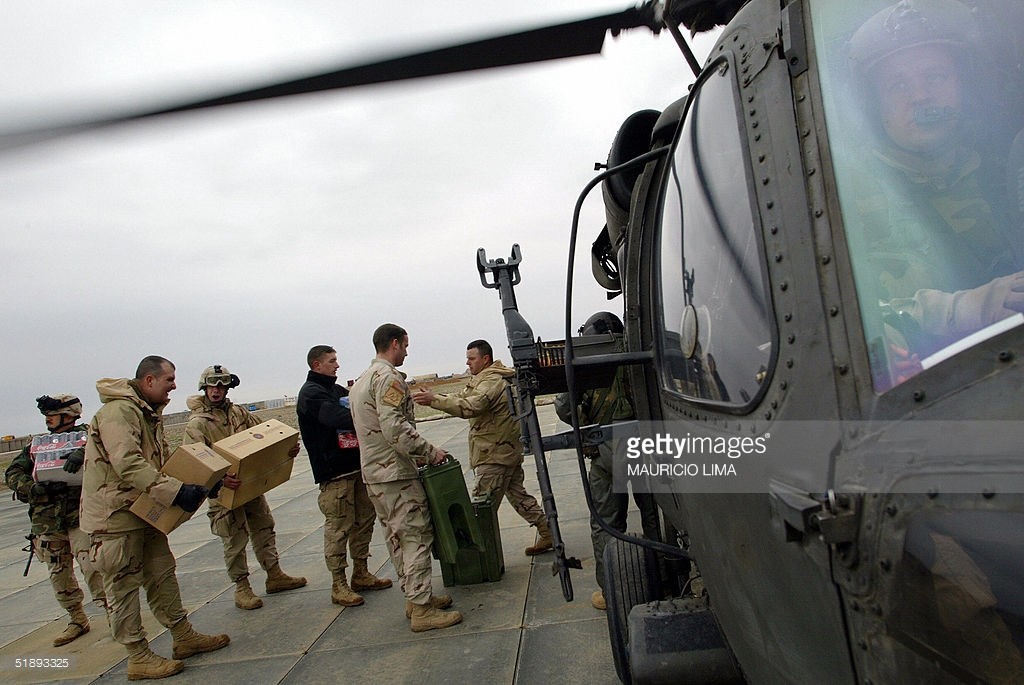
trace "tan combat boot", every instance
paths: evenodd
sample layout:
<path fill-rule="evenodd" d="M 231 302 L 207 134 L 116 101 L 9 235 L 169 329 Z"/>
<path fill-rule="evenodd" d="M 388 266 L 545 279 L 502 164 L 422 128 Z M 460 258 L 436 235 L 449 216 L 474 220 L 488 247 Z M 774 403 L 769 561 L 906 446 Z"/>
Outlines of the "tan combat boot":
<path fill-rule="evenodd" d="M 81 636 L 90 631 L 90 625 L 82 605 L 80 603 L 68 611 L 70 615 L 71 621 L 62 633 L 53 640 L 53 646 L 58 647 L 69 643 Z"/>
<path fill-rule="evenodd" d="M 331 599 L 333 603 L 343 606 L 350 607 L 362 605 L 364 602 L 364 598 L 352 590 L 347 583 L 344 570 L 334 574 L 334 579 L 332 585 Z"/>
<path fill-rule="evenodd" d="M 302 587 L 308 583 L 306 577 L 293 577 L 286 574 L 282 571 L 278 565 L 268 570 L 266 582 L 266 592 L 269 594 L 285 591 Z"/>
<path fill-rule="evenodd" d="M 392 587 L 392 580 L 378 577 L 369 572 L 366 559 L 355 559 L 351 583 L 352 590 L 357 591 L 370 591 L 386 589 Z"/>
<path fill-rule="evenodd" d="M 236 607 L 246 610 L 254 610 L 262 607 L 263 603 L 261 599 L 255 595 L 247 578 L 243 578 L 236 582 L 236 587 L 234 593 L 234 602 Z"/>
<path fill-rule="evenodd" d="M 452 605 L 453 601 L 452 597 L 449 595 L 432 595 L 430 598 L 430 607 L 437 609 L 446 609 Z M 407 618 L 411 618 L 412 612 L 415 605 L 410 601 L 406 599 L 405 613 Z"/>
<path fill-rule="evenodd" d="M 553 549 L 553 541 L 549 527 L 545 521 L 542 521 L 536 525 L 539 536 L 535 544 L 525 549 L 525 555 L 530 556 L 538 555 Z"/>
<path fill-rule="evenodd" d="M 177 660 L 170 660 L 153 653 L 149 648 L 146 639 L 127 645 L 129 653 L 127 664 L 127 680 L 158 679 L 170 676 L 181 672 L 185 666 L 184 662 Z"/>
<path fill-rule="evenodd" d="M 607 610 L 607 605 L 602 590 L 598 589 L 592 593 L 591 600 L 591 604 L 595 609 L 603 611 Z"/>
<path fill-rule="evenodd" d="M 421 632 L 449 627 L 459 623 L 464 619 L 459 611 L 445 611 L 429 605 L 413 604 L 411 614 L 411 631 L 416 632 Z"/>
<path fill-rule="evenodd" d="M 176 659 L 183 659 L 198 654 L 217 650 L 229 645 L 230 639 L 227 634 L 207 635 L 196 632 L 187 618 L 180 621 L 171 628 L 173 639 L 172 656 Z"/>

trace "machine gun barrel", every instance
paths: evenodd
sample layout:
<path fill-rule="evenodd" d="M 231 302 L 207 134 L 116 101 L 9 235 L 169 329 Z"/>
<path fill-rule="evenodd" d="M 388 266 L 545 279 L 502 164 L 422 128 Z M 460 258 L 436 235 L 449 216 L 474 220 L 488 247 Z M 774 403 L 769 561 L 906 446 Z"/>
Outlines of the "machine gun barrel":
<path fill-rule="evenodd" d="M 552 538 L 555 555 L 552 571 L 560 577 L 563 595 L 567 602 L 574 598 L 569 568 L 583 568 L 577 558 L 566 557 L 564 543 L 561 537 L 556 506 L 544 451 L 543 441 L 534 401 L 539 384 L 535 373 L 538 357 L 537 346 L 534 341 L 532 329 L 518 310 L 513 287 L 521 281 L 518 266 L 521 260 L 519 244 L 513 244 L 510 259 L 488 260 L 483 248 L 478 249 L 477 265 L 482 285 L 499 291 L 510 352 L 516 373 L 514 382 L 516 387 L 514 413 L 520 422 L 523 443 L 534 455 L 542 501 Z"/>

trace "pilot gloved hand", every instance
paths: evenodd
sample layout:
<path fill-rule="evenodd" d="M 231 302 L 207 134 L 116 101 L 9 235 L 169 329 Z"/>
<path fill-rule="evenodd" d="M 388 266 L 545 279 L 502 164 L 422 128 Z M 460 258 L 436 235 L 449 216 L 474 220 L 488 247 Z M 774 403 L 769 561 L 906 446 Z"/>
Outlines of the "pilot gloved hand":
<path fill-rule="evenodd" d="M 209 489 L 204 486 L 195 484 L 183 484 L 174 499 L 172 504 L 188 512 L 195 512 L 209 492 Z"/>
<path fill-rule="evenodd" d="M 1011 310 L 1019 312 L 1024 312 L 1024 271 L 1013 275 L 1009 282 L 1009 291 L 1004 301 L 1004 307 Z"/>
<path fill-rule="evenodd" d="M 78 448 L 71 453 L 67 458 L 63 466 L 63 470 L 69 473 L 77 473 L 81 468 L 84 462 L 85 456 L 84 449 Z"/>

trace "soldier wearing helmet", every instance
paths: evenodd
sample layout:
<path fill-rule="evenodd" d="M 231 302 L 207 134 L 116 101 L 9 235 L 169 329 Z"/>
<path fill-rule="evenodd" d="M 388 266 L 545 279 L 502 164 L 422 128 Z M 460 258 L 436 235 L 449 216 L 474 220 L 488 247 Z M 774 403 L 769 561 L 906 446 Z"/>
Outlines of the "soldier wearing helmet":
<path fill-rule="evenodd" d="M 968 334 L 1012 314 L 1023 306 L 1019 228 L 1008 220 L 1002 189 L 1005 172 L 991 155 L 982 155 L 975 142 L 984 128 L 981 106 L 986 74 L 979 59 L 978 34 L 972 11 L 956 0 L 902 0 L 875 13 L 853 33 L 848 43 L 851 65 L 872 134 L 870 143 L 849 170 L 843 198 L 855 210 L 848 213 L 847 236 L 853 250 L 861 300 L 883 302 L 883 323 L 877 327 L 888 337 L 889 369 L 875 377 L 875 386 L 884 389 L 922 370 L 918 360 Z"/>
<path fill-rule="evenodd" d="M 903 0 L 873 15 L 850 38 L 850 56 L 865 99 L 876 104 L 871 120 L 898 148 L 921 154 L 936 154 L 949 157 L 966 131 L 965 125 L 970 118 L 967 90 L 975 81 L 977 32 L 970 10 L 955 0 Z"/>
<path fill-rule="evenodd" d="M 588 483 L 596 514 L 615 530 L 626 532 L 628 497 L 624 492 L 614 492 L 613 481 L 613 447 L 609 442 L 596 447 L 584 447 L 584 453 L 590 460 Z M 636 417 L 624 369 L 619 369 L 610 387 L 586 391 L 579 397 L 575 412 L 581 425 L 609 425 L 615 422 L 632 420 Z M 604 549 L 612 538 L 591 516 L 591 535 L 595 558 L 595 572 L 598 588 L 591 596 L 592 607 L 605 611 L 607 607 L 603 593 L 604 581 Z M 646 538 L 660 540 L 658 515 L 652 494 L 633 492 L 633 498 L 640 511 L 642 529 Z M 621 320 L 611 312 L 598 312 L 590 317 L 579 330 L 581 335 L 598 335 L 609 334 L 621 336 L 624 330 Z M 556 413 L 563 422 L 571 424 L 573 409 L 569 404 L 569 393 L 560 393 L 555 400 Z"/>
<path fill-rule="evenodd" d="M 32 475 L 35 459 L 30 446 L 26 446 L 6 469 L 5 478 L 7 485 L 21 501 L 28 503 L 35 553 L 48 566 L 50 579 L 57 601 L 70 615 L 70 623 L 53 642 L 54 647 L 66 644 L 90 631 L 90 624 L 83 605 L 84 594 L 75 577 L 73 561 L 77 558 L 94 603 L 106 615 L 106 602 L 102 577 L 89 559 L 89 536 L 79 529 L 79 508 L 82 487 L 57 480 L 36 483 Z M 87 426 L 76 425 L 82 413 L 82 404 L 76 396 L 65 394 L 37 397 L 37 405 L 51 434 L 87 431 Z M 84 449 L 78 448 L 67 459 L 63 468 L 69 473 L 78 473 L 84 460 Z"/>
<path fill-rule="evenodd" d="M 261 495 L 234 509 L 227 509 L 215 499 L 209 500 L 208 515 L 212 532 L 221 538 L 228 575 L 235 584 L 234 601 L 238 608 L 250 610 L 262 607 L 263 601 L 254 594 L 249 581 L 249 571 L 246 556 L 246 544 L 251 542 L 256 558 L 267 574 L 266 591 L 272 593 L 303 587 L 307 584 L 306 578 L 289 576 L 281 570 L 276 545 L 275 523 L 265 496 Z M 191 411 L 183 440 L 184 444 L 197 443 L 211 444 L 244 430 L 258 425 L 262 422 L 244 407 L 233 404 L 227 396 L 229 390 L 239 385 L 240 379 L 219 364 L 205 368 L 200 376 L 197 388 L 204 394 L 191 396 L 187 400 L 187 406 Z M 224 487 L 236 489 L 242 484 L 235 473 L 225 475 Z M 290 456 L 294 458 L 300 449 L 297 444 Z"/>

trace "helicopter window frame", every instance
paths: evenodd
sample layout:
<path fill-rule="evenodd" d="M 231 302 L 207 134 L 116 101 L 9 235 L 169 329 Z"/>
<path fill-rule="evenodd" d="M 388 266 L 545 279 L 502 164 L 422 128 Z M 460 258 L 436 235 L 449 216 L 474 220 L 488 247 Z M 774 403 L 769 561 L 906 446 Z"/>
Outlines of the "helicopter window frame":
<path fill-rule="evenodd" d="M 778 359 L 778 328 L 775 322 L 767 261 L 750 149 L 746 136 L 746 124 L 734 55 L 725 52 L 707 65 L 692 87 L 681 118 L 672 139 L 670 152 L 662 163 L 654 212 L 651 267 L 653 319 L 659 327 L 653 336 L 659 382 L 663 391 L 687 401 L 730 414 L 745 415 L 755 410 L 765 396 Z M 725 78 L 731 100 L 737 150 L 729 151 L 741 160 L 743 191 L 749 202 L 746 206 L 748 214 L 744 222 L 750 229 L 744 236 L 747 248 L 747 270 L 740 264 L 735 274 L 749 273 L 748 283 L 756 287 L 760 297 L 750 300 L 757 303 L 763 329 L 759 338 L 766 340 L 757 346 L 761 353 L 767 345 L 767 354 L 755 374 L 756 392 L 746 394 L 741 386 L 737 399 L 733 400 L 717 369 L 724 363 L 711 357 L 707 365 L 689 363 L 695 355 L 689 355 L 686 362 L 693 368 L 710 368 L 712 383 L 697 383 L 698 392 L 687 392 L 673 373 L 670 352 L 675 353 L 667 334 L 673 332 L 666 324 L 668 305 L 666 300 L 665 277 L 666 208 L 672 195 L 681 209 L 678 219 L 679 251 L 682 255 L 683 225 L 687 203 L 683 201 L 686 177 L 674 173 L 683 136 L 692 130 L 695 113 L 699 111 L 708 84 L 715 78 Z M 705 203 L 713 198 L 708 192 L 714 188 L 705 181 L 701 189 Z M 734 311 L 732 307 L 719 307 L 715 313 Z M 719 234 L 728 231 L 722 221 L 715 219 L 723 229 Z M 714 193 L 719 197 L 727 197 L 734 193 Z M 672 191 L 670 184 L 674 182 L 679 190 Z M 711 391 L 700 393 L 701 385 Z"/>

